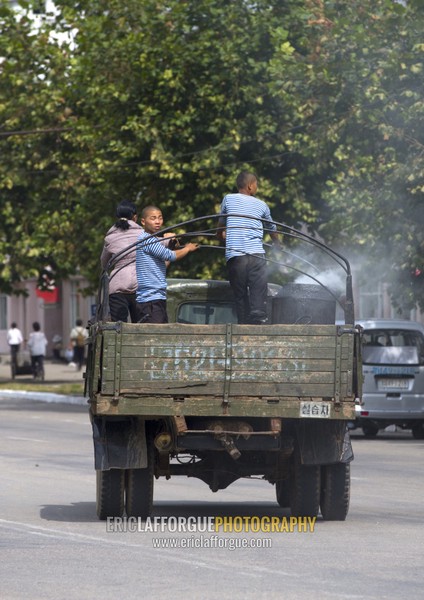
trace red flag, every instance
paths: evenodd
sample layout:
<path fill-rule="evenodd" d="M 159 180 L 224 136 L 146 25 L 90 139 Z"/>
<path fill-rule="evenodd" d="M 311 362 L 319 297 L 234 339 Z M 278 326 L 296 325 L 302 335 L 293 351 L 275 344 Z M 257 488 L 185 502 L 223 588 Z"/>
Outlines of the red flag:
<path fill-rule="evenodd" d="M 48 290 L 41 290 L 37 288 L 36 289 L 36 296 L 43 299 L 45 303 L 58 303 L 59 301 L 59 288 L 57 287 L 52 288 L 54 289 Z"/>

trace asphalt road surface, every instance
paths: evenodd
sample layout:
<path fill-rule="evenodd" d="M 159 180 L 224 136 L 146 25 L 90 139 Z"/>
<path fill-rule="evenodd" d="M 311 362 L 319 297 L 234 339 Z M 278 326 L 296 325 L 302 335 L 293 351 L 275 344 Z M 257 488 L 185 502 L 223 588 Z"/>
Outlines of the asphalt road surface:
<path fill-rule="evenodd" d="M 350 511 L 346 522 L 326 522 L 318 518 L 313 531 L 241 533 L 221 532 L 215 537 L 216 547 L 204 547 L 213 533 L 162 531 L 107 531 L 107 524 L 98 520 L 95 511 L 95 482 L 90 424 L 85 407 L 0 398 L 0 452 L 1 456 L 0 495 L 0 598 L 7 600 L 139 599 L 143 598 L 202 599 L 363 599 L 423 599 L 424 592 L 424 441 L 413 440 L 409 432 L 380 433 L 376 440 L 367 440 L 358 433 L 353 435 L 352 489 Z M 221 516 L 290 516 L 276 504 L 274 488 L 265 481 L 243 480 L 214 495 L 201 480 L 177 478 L 156 481 L 154 516 L 168 519 Z M 230 539 L 245 540 L 249 547 L 229 549 Z M 189 545 L 199 542 L 203 547 L 164 547 L 164 543 L 181 545 L 182 538 Z"/>

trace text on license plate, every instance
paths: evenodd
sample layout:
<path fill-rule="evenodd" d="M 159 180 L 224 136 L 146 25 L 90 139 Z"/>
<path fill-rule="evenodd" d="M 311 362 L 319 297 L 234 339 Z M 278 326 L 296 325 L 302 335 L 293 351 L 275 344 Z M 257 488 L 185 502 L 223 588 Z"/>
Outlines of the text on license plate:
<path fill-rule="evenodd" d="M 382 391 L 392 389 L 396 389 L 405 390 L 409 389 L 409 383 L 410 379 L 406 378 L 398 378 L 388 379 L 384 378 L 378 380 L 378 389 Z"/>
<path fill-rule="evenodd" d="M 313 418 L 329 418 L 331 413 L 331 403 L 325 402 L 313 402 L 305 401 L 300 403 L 300 417 Z"/>

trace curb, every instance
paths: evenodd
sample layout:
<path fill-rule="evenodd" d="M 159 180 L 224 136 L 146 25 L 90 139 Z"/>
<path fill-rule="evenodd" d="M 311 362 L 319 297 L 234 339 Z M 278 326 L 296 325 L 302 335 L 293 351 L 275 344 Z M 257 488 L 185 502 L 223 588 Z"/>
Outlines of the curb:
<path fill-rule="evenodd" d="M 32 392 L 13 390 L 0 390 L 0 399 L 10 399 L 27 400 L 48 403 L 82 405 L 80 406 L 88 405 L 88 401 L 86 397 L 70 396 L 52 393 Z"/>

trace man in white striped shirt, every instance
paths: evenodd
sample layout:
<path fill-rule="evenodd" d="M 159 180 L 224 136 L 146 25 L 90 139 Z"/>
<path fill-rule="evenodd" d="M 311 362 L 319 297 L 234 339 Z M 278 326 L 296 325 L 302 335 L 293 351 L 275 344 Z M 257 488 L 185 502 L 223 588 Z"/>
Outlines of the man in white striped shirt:
<path fill-rule="evenodd" d="M 166 308 L 166 272 L 167 262 L 173 262 L 182 258 L 191 252 L 197 250 L 199 244 L 189 243 L 181 248 L 170 250 L 161 238 L 155 236 L 163 227 L 163 218 L 161 210 L 154 206 L 148 206 L 143 209 L 141 216 L 141 224 L 145 231 L 137 238 L 141 243 L 137 245 L 136 254 L 136 260 L 137 288 L 136 299 L 140 317 L 139 323 L 168 323 Z"/>
<path fill-rule="evenodd" d="M 274 242 L 278 245 L 279 241 L 276 225 L 272 221 L 270 210 L 266 203 L 255 197 L 258 185 L 256 176 L 249 172 L 241 172 L 238 176 L 236 182 L 238 193 L 229 194 L 224 197 L 221 206 L 221 215 L 227 215 L 219 220 L 219 227 L 225 227 L 217 234 L 221 239 L 225 239 L 226 245 L 226 258 L 230 283 L 234 294 L 238 319 L 238 323 L 262 324 L 267 322 L 267 272 L 263 242 L 264 230 L 269 233 Z"/>

